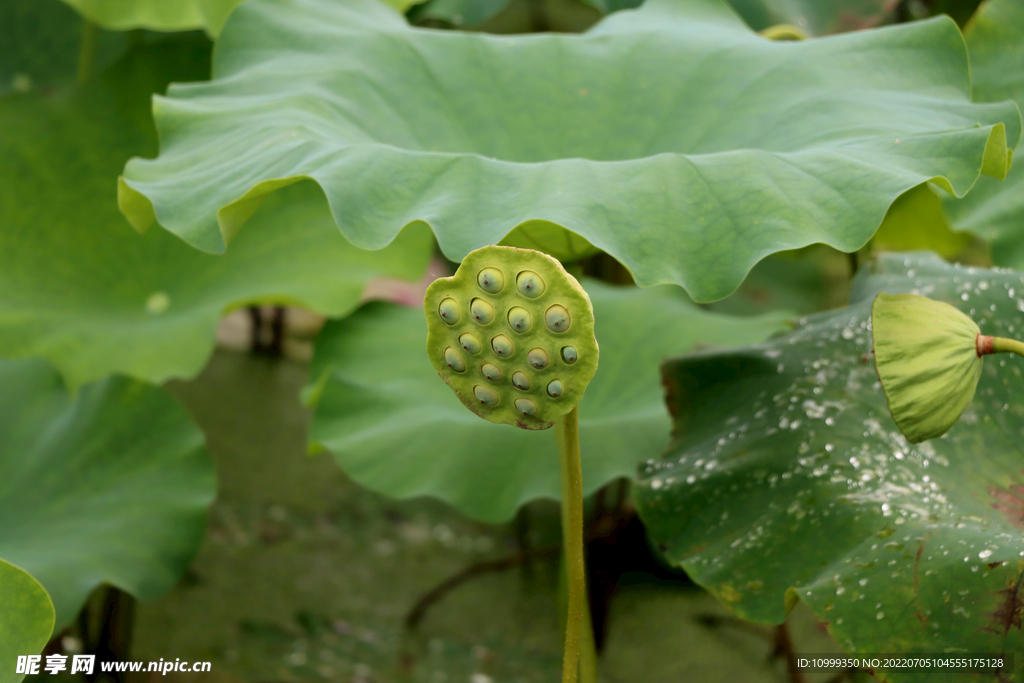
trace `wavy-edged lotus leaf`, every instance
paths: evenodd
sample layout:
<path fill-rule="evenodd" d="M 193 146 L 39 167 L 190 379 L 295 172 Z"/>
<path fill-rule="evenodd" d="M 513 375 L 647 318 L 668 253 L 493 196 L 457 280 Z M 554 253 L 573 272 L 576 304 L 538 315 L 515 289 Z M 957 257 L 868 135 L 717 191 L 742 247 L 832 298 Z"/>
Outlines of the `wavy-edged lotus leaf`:
<path fill-rule="evenodd" d="M 62 0 L 74 8 L 87 19 L 106 29 L 121 31 L 143 28 L 158 31 L 182 31 L 201 29 L 211 36 L 217 36 L 230 14 L 243 0 L 110 0 Z"/>
<path fill-rule="evenodd" d="M 71 621 L 92 589 L 101 584 L 111 584 L 145 600 L 158 596 L 175 585 L 200 543 L 206 528 L 206 513 L 216 491 L 215 472 L 200 433 L 182 407 L 162 389 L 116 376 L 84 387 L 72 399 L 55 370 L 42 360 L 0 361 L 0 415 L 4 415 L 4 429 L 0 430 L 0 546 L 0 557 L 28 571 L 47 591 L 53 600 L 58 628 Z"/>
<path fill-rule="evenodd" d="M 486 420 L 532 430 L 547 429 L 579 403 L 598 366 L 599 348 L 594 335 L 594 311 L 588 294 L 558 260 L 542 252 L 506 246 L 489 246 L 470 252 L 453 276 L 436 280 L 426 290 L 424 305 L 428 331 L 426 348 L 430 362 L 467 408 Z M 559 351 L 566 346 L 574 349 L 571 363 Z M 546 389 L 557 381 L 558 391 Z"/>
<path fill-rule="evenodd" d="M 434 243 L 426 226 L 412 226 L 381 252 L 357 250 L 338 233 L 321 191 L 311 183 L 298 183 L 263 204 L 229 254 L 220 257 L 203 254 L 160 229 L 140 237 L 124 220 L 116 204 L 116 176 L 126 157 L 155 149 L 149 106 L 152 91 L 162 91 L 170 79 L 200 78 L 207 69 L 208 42 L 200 37 L 177 37 L 139 47 L 69 101 L 52 101 L 36 94 L 3 99 L 0 108 L 0 253 L 5 255 L 0 274 L 0 357 L 44 356 L 56 365 L 72 387 L 117 372 L 156 382 L 197 374 L 214 348 L 217 324 L 225 311 L 262 302 L 301 305 L 328 316 L 342 317 L 359 305 L 367 281 L 382 276 L 416 279 L 424 271 Z"/>
<path fill-rule="evenodd" d="M 909 442 L 914 444 L 943 435 L 954 425 L 974 396 L 982 370 L 983 358 L 978 349 L 979 328 L 969 316 L 947 303 L 912 294 L 890 294 L 882 292 L 875 299 L 871 311 L 874 360 L 892 417 Z"/>
<path fill-rule="evenodd" d="M 1024 5 L 1017 0 L 990 0 L 983 3 L 966 28 L 965 37 L 970 55 L 972 83 L 974 99 L 979 102 L 990 102 L 1011 99 L 1024 105 Z M 1024 163 L 1019 163 L 1008 172 L 1004 182 L 982 177 L 968 196 L 959 200 L 950 198 L 944 203 L 955 228 L 975 234 L 991 244 L 993 261 L 998 265 L 1024 269 Z"/>
<path fill-rule="evenodd" d="M 52 634 L 55 616 L 53 604 L 45 590 L 32 576 L 20 568 L 0 559 L 0 683 L 17 683 L 24 678 L 24 674 L 16 673 L 18 656 L 37 654 L 41 652 Z"/>
<path fill-rule="evenodd" d="M 329 449 L 347 475 L 362 485 L 398 499 L 426 495 L 442 499 L 470 517 L 490 522 L 510 520 L 521 505 L 536 498 L 558 499 L 561 489 L 556 443 L 549 433 L 492 425 L 471 413 L 442 381 L 424 351 L 428 329 L 423 310 L 371 302 L 343 321 L 330 321 L 317 337 L 308 399 L 315 404 L 310 434 L 313 447 Z M 668 442 L 669 420 L 664 408 L 657 368 L 662 358 L 692 349 L 697 344 L 729 345 L 756 342 L 786 328 L 783 314 L 741 318 L 704 311 L 689 301 L 677 286 L 647 288 L 616 287 L 584 278 L 600 330 L 601 363 L 578 407 L 584 490 L 588 494 L 619 477 L 635 477 L 637 463 L 662 450 Z M 526 364 L 557 364 L 561 349 L 526 355 Z M 558 386 L 531 384 L 531 390 L 558 392 Z"/>
<path fill-rule="evenodd" d="M 1020 622 L 1024 528 L 1024 359 L 1004 354 L 985 359 L 975 398 L 945 437 L 911 445 L 893 422 L 871 358 L 870 308 L 878 291 L 916 294 L 949 303 L 974 320 L 985 335 L 1015 337 L 1024 327 L 1024 276 L 1019 272 L 951 267 L 931 254 L 884 255 L 858 279 L 850 307 L 806 317 L 791 334 L 744 349 L 703 353 L 666 362 L 664 372 L 669 406 L 674 415 L 674 437 L 662 460 L 649 462 L 632 492 L 647 530 L 669 558 L 746 620 L 779 624 L 797 598 L 806 602 L 848 652 L 1020 652 L 1024 647 Z M 887 681 L 935 681 L 935 671 L 905 670 L 875 671 Z"/>
<path fill-rule="evenodd" d="M 969 190 L 981 171 L 1001 178 L 1021 131 L 1015 104 L 973 105 L 963 37 L 948 18 L 795 43 L 771 42 L 753 32 L 720 0 L 651 0 L 637 10 L 614 13 L 583 35 L 496 36 L 415 28 L 376 1 L 250 0 L 235 11 L 218 42 L 211 83 L 174 87 L 154 104 L 162 151 L 156 160 L 132 159 L 122 180 L 121 207 L 138 230 L 156 220 L 200 250 L 222 253 L 263 196 L 300 178 L 314 178 L 324 189 L 343 234 L 359 247 L 379 249 L 412 220 L 430 224 L 445 255 L 460 262 L 472 249 L 499 242 L 519 225 L 539 219 L 565 228 L 624 263 L 640 285 L 677 282 L 701 302 L 721 298 L 737 287 L 753 264 L 772 252 L 823 242 L 849 252 L 867 242 L 898 195 L 930 179 L 959 196 Z"/>

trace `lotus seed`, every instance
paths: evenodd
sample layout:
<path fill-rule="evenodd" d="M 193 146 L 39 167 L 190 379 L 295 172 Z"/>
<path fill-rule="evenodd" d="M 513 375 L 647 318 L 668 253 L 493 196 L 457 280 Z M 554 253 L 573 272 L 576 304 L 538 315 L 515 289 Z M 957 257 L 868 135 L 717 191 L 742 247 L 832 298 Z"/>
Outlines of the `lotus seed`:
<path fill-rule="evenodd" d="M 506 335 L 498 335 L 492 339 L 491 345 L 493 350 L 498 356 L 506 358 L 510 356 L 514 351 L 514 344 Z"/>
<path fill-rule="evenodd" d="M 553 380 L 547 384 L 547 392 L 550 397 L 554 398 L 558 398 L 563 392 L 563 386 L 561 380 Z"/>
<path fill-rule="evenodd" d="M 444 355 L 447 366 L 455 372 L 460 373 L 464 372 L 466 368 L 465 362 L 456 350 L 448 346 L 444 351 Z"/>
<path fill-rule="evenodd" d="M 477 280 L 480 288 L 489 293 L 494 294 L 498 293 L 503 288 L 504 282 L 504 276 L 500 270 L 493 268 L 484 268 L 478 275 Z"/>
<path fill-rule="evenodd" d="M 546 285 L 543 279 L 536 273 L 532 271 L 523 271 L 518 274 L 516 281 L 518 291 L 523 295 L 529 298 L 536 298 L 542 295 L 546 289 Z"/>
<path fill-rule="evenodd" d="M 494 312 L 493 306 L 483 299 L 473 298 L 470 304 L 470 310 L 475 320 L 482 325 L 490 323 L 493 318 Z"/>
<path fill-rule="evenodd" d="M 535 402 L 529 399 L 519 398 L 514 401 L 514 403 L 516 410 L 524 415 L 531 416 L 537 413 L 537 406 Z"/>
<path fill-rule="evenodd" d="M 440 318 L 449 325 L 453 325 L 459 321 L 460 317 L 459 305 L 455 299 L 449 297 L 442 300 L 438 310 Z"/>
<path fill-rule="evenodd" d="M 459 342 L 463 349 L 473 355 L 479 354 L 482 348 L 482 345 L 479 339 L 474 335 L 470 333 L 464 333 L 459 338 Z"/>
<path fill-rule="evenodd" d="M 499 396 L 495 391 L 485 386 L 479 385 L 474 385 L 473 390 L 474 394 L 480 403 L 492 407 L 498 405 L 499 401 Z"/>
<path fill-rule="evenodd" d="M 529 379 L 526 374 L 520 371 L 516 371 L 512 376 L 512 382 L 517 388 L 525 391 L 530 389 L 531 384 Z"/>
<path fill-rule="evenodd" d="M 540 348 L 532 348 L 528 354 L 528 361 L 531 366 L 537 369 L 545 368 L 549 363 L 549 358 L 547 352 Z"/>
<path fill-rule="evenodd" d="M 563 306 L 556 304 L 547 309 L 545 316 L 545 321 L 549 329 L 554 332 L 559 333 L 564 332 L 569 329 L 571 323 L 569 313 Z"/>
<path fill-rule="evenodd" d="M 561 356 L 564 362 L 571 365 L 571 364 L 575 363 L 578 357 L 577 350 L 572 346 L 566 346 L 561 349 Z"/>
<path fill-rule="evenodd" d="M 502 370 L 495 365 L 490 363 L 486 363 L 481 366 L 481 370 L 484 376 L 489 380 L 493 382 L 497 382 L 501 380 L 502 376 Z"/>
<path fill-rule="evenodd" d="M 532 316 L 528 310 L 517 306 L 510 309 L 508 315 L 508 321 L 513 330 L 519 333 L 523 333 L 529 330 L 532 325 Z"/>

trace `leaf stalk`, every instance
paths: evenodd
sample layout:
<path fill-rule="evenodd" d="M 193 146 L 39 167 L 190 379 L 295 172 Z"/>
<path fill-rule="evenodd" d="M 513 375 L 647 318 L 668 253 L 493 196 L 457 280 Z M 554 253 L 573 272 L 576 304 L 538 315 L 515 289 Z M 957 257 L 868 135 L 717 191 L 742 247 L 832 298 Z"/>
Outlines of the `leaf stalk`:
<path fill-rule="evenodd" d="M 580 661 L 580 642 L 585 612 L 586 586 L 583 535 L 583 510 L 582 471 L 579 445 L 578 422 L 578 405 L 556 422 L 556 435 L 559 453 L 562 485 L 561 509 L 564 551 L 568 583 L 568 606 L 566 623 L 562 683 L 576 683 Z"/>

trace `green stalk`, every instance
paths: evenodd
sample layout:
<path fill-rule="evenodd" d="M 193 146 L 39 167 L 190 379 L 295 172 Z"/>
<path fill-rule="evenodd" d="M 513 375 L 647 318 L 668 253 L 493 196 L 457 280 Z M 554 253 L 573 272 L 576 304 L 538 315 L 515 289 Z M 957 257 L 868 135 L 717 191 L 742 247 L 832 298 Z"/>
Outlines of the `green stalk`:
<path fill-rule="evenodd" d="M 98 34 L 98 29 L 96 24 L 86 19 L 83 22 L 82 35 L 78 62 L 77 81 L 80 85 L 88 81 L 91 75 L 95 64 L 96 58 Z"/>
<path fill-rule="evenodd" d="M 564 554 L 568 581 L 568 603 L 565 633 L 565 643 L 562 678 L 562 683 L 576 683 L 580 661 L 580 649 L 581 631 L 586 612 L 585 608 L 586 594 L 583 531 L 583 511 L 582 472 L 579 446 L 578 423 L 578 406 L 574 408 L 557 422 L 556 431 L 560 461 L 562 490 L 561 503 Z"/>
<path fill-rule="evenodd" d="M 1021 356 L 1024 356 L 1024 343 L 1010 339 L 998 337 L 993 337 L 993 352 L 998 353 L 1005 352 L 1014 353 Z"/>

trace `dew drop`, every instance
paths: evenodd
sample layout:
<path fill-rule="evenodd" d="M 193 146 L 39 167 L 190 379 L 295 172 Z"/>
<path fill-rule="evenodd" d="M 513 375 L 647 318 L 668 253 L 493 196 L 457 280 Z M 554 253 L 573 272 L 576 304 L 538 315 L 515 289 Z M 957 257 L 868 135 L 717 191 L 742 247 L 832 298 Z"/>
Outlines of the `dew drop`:
<path fill-rule="evenodd" d="M 518 291 L 524 296 L 531 298 L 536 298 L 542 295 L 546 289 L 546 284 L 542 278 L 536 273 L 532 271 L 522 271 L 517 275 L 516 282 Z"/>
<path fill-rule="evenodd" d="M 473 355 L 480 353 L 482 345 L 479 339 L 473 333 L 465 333 L 459 336 L 459 342 L 463 349 Z"/>
<path fill-rule="evenodd" d="M 470 310 L 473 317 L 479 324 L 484 325 L 490 323 L 493 318 L 494 312 L 493 306 L 483 299 L 475 298 L 470 302 Z"/>
<path fill-rule="evenodd" d="M 497 382 L 501 380 L 502 376 L 502 370 L 497 366 L 490 363 L 486 363 L 481 366 L 481 373 L 489 380 L 493 382 Z"/>
<path fill-rule="evenodd" d="M 473 388 L 473 392 L 480 404 L 486 405 L 492 407 L 497 406 L 499 402 L 499 397 L 497 393 L 488 387 L 480 385 L 475 385 Z"/>
<path fill-rule="evenodd" d="M 160 314 L 167 310 L 170 304 L 170 298 L 164 291 L 156 291 L 148 297 L 145 305 L 147 311 L 151 314 Z"/>
<path fill-rule="evenodd" d="M 527 332 L 532 326 L 532 316 L 528 310 L 521 307 L 515 306 L 510 309 L 507 317 L 509 325 L 515 332 L 520 333 Z"/>
<path fill-rule="evenodd" d="M 520 371 L 516 371 L 512 376 L 512 382 L 517 388 L 525 391 L 530 389 L 531 383 L 526 374 Z"/>
<path fill-rule="evenodd" d="M 502 272 L 495 268 L 485 268 L 478 273 L 477 280 L 479 286 L 486 292 L 493 294 L 500 292 L 504 285 L 504 276 Z"/>
<path fill-rule="evenodd" d="M 466 367 L 465 363 L 460 354 L 454 349 L 450 347 L 447 347 L 444 352 L 445 363 L 455 372 L 460 373 L 465 371 Z"/>
<path fill-rule="evenodd" d="M 545 368 L 549 363 L 549 358 L 547 352 L 540 348 L 534 348 L 529 351 L 527 358 L 530 365 L 537 369 Z"/>
<path fill-rule="evenodd" d="M 449 325 L 453 325 L 457 323 L 461 317 L 458 304 L 455 299 L 448 297 L 441 301 L 438 308 L 438 313 L 440 318 Z"/>
<path fill-rule="evenodd" d="M 552 331 L 558 333 L 564 332 L 569 329 L 571 322 L 569 312 L 562 306 L 557 304 L 548 308 L 545 314 L 545 321 L 548 328 Z"/>
<path fill-rule="evenodd" d="M 510 357 L 514 351 L 514 344 L 506 335 L 498 335 L 491 340 L 491 345 L 495 354 L 501 357 L 506 358 Z"/>

